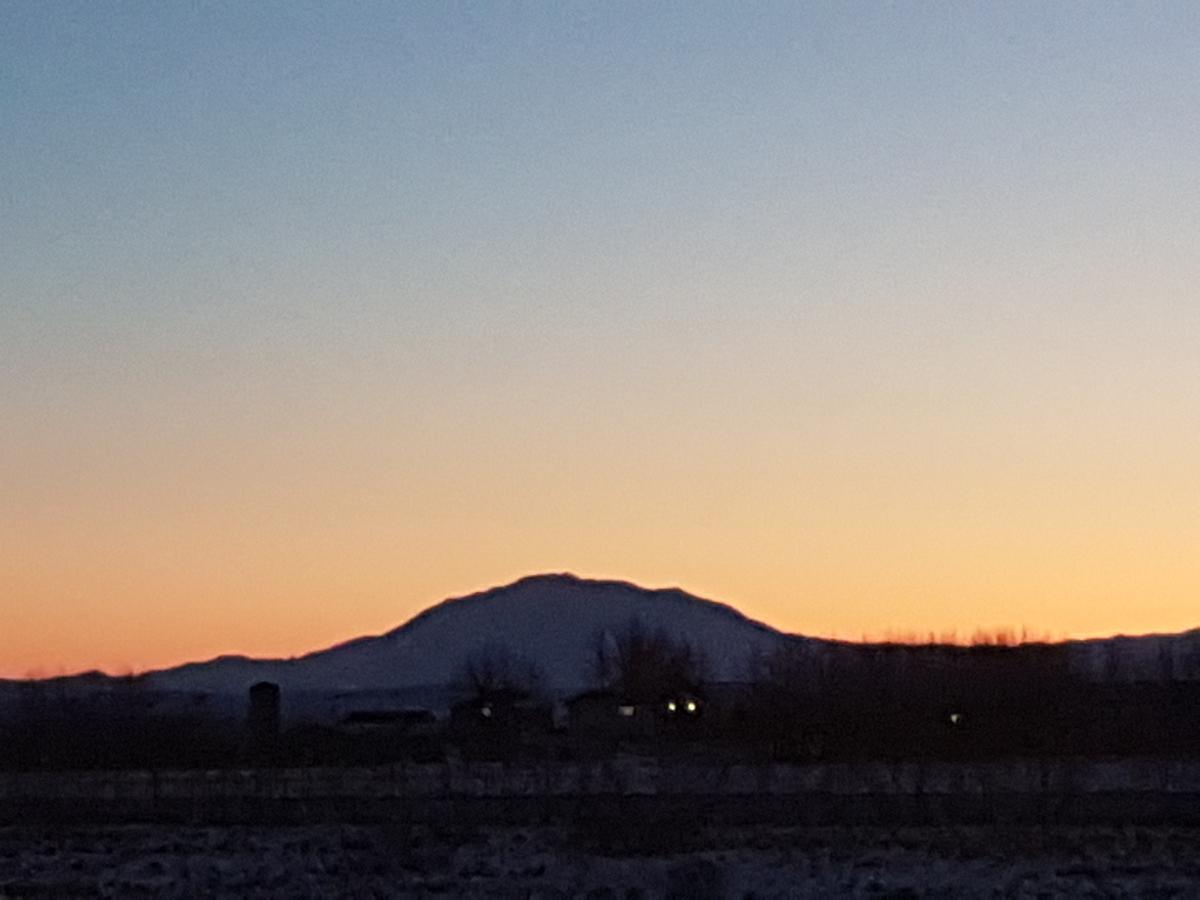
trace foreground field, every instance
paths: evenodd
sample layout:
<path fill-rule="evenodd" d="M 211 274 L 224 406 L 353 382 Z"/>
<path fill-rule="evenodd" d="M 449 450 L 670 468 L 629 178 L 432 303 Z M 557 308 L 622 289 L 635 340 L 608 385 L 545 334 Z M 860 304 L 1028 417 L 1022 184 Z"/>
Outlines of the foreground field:
<path fill-rule="evenodd" d="M 353 897 L 416 896 L 630 898 L 634 897 L 977 896 L 1195 896 L 1200 884 L 1200 830 L 1158 828 L 887 828 L 731 829 L 650 834 L 632 825 L 625 829 L 542 829 L 309 826 L 290 828 L 193 828 L 122 826 L 0 829 L 0 897 L 75 896 Z"/>

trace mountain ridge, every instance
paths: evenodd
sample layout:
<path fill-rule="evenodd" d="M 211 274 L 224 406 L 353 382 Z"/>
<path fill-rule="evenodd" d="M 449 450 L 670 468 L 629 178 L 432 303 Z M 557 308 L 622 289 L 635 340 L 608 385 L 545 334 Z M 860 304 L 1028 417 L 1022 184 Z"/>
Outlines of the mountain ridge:
<path fill-rule="evenodd" d="M 159 688 L 241 691 L 249 678 L 278 681 L 285 689 L 328 690 L 395 689 L 448 683 L 473 650 L 488 644 L 499 644 L 534 661 L 544 671 L 552 689 L 559 692 L 585 687 L 586 646 L 597 630 L 615 630 L 634 618 L 690 641 L 715 662 L 721 676 L 731 681 L 751 651 L 767 650 L 789 640 L 814 640 L 782 633 L 726 604 L 695 596 L 677 587 L 648 589 L 627 581 L 585 578 L 562 572 L 526 576 L 508 584 L 440 601 L 388 632 L 353 639 L 296 657 L 262 660 L 236 654 L 145 673 L 146 682 Z"/>
<path fill-rule="evenodd" d="M 447 598 L 420 612 L 403 624 L 381 635 L 385 637 L 401 632 L 425 618 L 466 602 L 482 602 L 495 595 L 533 585 L 572 587 L 585 586 L 636 591 L 649 596 L 662 597 L 674 597 L 700 603 L 715 611 L 720 611 L 743 623 L 777 634 L 788 634 L 748 616 L 731 605 L 694 595 L 678 587 L 656 588 L 647 588 L 630 581 L 619 579 L 599 579 L 582 577 L 569 572 L 543 573 L 524 576 L 511 583 L 460 596 Z M 362 639 L 350 639 L 349 644 Z"/>
<path fill-rule="evenodd" d="M 585 578 L 566 571 L 524 576 L 508 584 L 441 600 L 385 633 L 361 636 L 297 656 L 266 659 L 233 653 L 142 673 L 135 680 L 158 690 L 241 695 L 253 681 L 274 680 L 286 691 L 414 690 L 448 685 L 473 651 L 489 643 L 528 657 L 543 670 L 553 692 L 563 694 L 586 686 L 585 666 L 596 632 L 619 630 L 632 618 L 688 641 L 716 664 L 714 675 L 720 680 L 742 680 L 749 657 L 789 644 L 802 644 L 818 652 L 849 651 L 903 642 L 856 642 L 789 634 L 748 616 L 728 604 L 696 596 L 678 587 L 646 588 L 625 580 Z M 1152 678 L 1164 670 L 1177 678 L 1200 679 L 1200 632 L 1199 628 L 1172 634 L 1127 635 L 1048 642 L 1065 646 L 1074 670 L 1087 677 Z M 92 672 L 52 679 L 84 686 L 107 676 Z"/>

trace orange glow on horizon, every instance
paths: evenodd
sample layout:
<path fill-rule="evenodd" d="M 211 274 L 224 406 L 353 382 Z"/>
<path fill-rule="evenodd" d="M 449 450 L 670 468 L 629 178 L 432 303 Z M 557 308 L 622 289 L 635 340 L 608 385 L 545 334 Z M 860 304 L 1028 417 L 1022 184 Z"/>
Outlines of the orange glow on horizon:
<path fill-rule="evenodd" d="M 1013 628 L 1056 639 L 1183 631 L 1200 626 L 1200 148 L 1196 128 L 1200 5 L 1094 4 L 1084 16 L 1071 4 L 772 4 L 750 16 L 737 4 L 624 7 L 608 4 L 282 4 L 77 4 L 5 5 L 0 123 L 0 676 L 143 671 L 222 655 L 293 656 L 395 628 L 435 603 L 549 571 L 683 589 L 790 633 L 854 640 Z"/>

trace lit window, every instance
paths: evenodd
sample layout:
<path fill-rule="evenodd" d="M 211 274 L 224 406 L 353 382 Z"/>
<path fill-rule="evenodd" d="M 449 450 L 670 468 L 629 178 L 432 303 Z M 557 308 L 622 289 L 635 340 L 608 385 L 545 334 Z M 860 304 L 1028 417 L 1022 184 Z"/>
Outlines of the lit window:
<path fill-rule="evenodd" d="M 632 717 L 635 713 L 635 707 L 631 705 L 622 705 L 618 707 L 619 714 L 623 717 Z"/>

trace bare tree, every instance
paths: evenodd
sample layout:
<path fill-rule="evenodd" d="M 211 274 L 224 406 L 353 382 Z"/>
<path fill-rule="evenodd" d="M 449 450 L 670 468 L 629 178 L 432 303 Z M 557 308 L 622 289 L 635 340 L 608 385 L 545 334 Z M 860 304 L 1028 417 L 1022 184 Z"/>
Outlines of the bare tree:
<path fill-rule="evenodd" d="M 484 643 L 464 661 L 455 679 L 455 683 L 460 692 L 477 699 L 504 693 L 527 697 L 538 693 L 542 687 L 543 676 L 539 667 L 524 656 L 499 643 Z"/>
<path fill-rule="evenodd" d="M 824 678 L 827 661 L 821 657 L 812 645 L 802 641 L 787 641 L 767 651 L 760 651 L 753 656 L 748 664 L 750 679 L 753 684 L 781 692 L 796 695 L 812 691 Z"/>
<path fill-rule="evenodd" d="M 1177 677 L 1173 647 L 1169 639 L 1165 638 L 1159 640 L 1157 644 L 1159 677 L 1163 682 L 1174 682 Z"/>
<path fill-rule="evenodd" d="M 617 691 L 629 697 L 644 700 L 652 700 L 670 692 L 697 689 L 706 678 L 708 665 L 701 652 L 685 640 L 674 639 L 662 629 L 652 629 L 635 617 L 616 633 L 601 629 L 593 637 L 589 676 L 599 688 Z"/>

